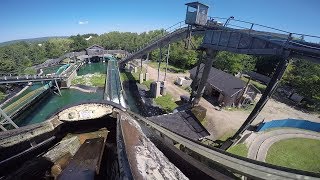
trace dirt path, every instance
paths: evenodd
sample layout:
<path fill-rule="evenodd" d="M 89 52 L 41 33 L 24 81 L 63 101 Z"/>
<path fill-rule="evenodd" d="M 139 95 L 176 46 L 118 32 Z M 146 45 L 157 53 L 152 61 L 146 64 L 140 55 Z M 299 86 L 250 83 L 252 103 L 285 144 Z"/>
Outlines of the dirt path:
<path fill-rule="evenodd" d="M 238 129 L 242 124 L 250 113 L 250 111 L 239 110 L 235 111 L 223 110 L 221 111 L 215 110 L 219 108 L 213 105 L 203 98 L 202 97 L 199 104 L 207 109 L 207 114 L 205 126 L 211 134 L 210 138 L 215 140 L 222 136 L 226 133 L 234 131 Z M 277 119 L 284 119 L 288 118 L 303 119 L 312 121 L 320 123 L 320 119 L 319 115 L 313 114 L 309 114 L 295 109 L 283 103 L 270 99 L 264 108 L 258 116 L 254 122 L 254 124 L 263 121 L 261 120 L 269 121 Z M 175 85 L 174 82 L 178 76 L 185 76 L 189 77 L 189 73 L 181 73 L 177 74 L 173 73 L 167 73 L 167 91 L 173 96 L 176 101 L 180 100 L 180 95 L 189 95 L 189 93 L 183 89 Z M 148 66 L 148 72 L 150 76 L 150 79 L 156 80 L 158 71 L 154 68 Z M 164 72 L 160 72 L 160 80 L 164 80 Z"/>

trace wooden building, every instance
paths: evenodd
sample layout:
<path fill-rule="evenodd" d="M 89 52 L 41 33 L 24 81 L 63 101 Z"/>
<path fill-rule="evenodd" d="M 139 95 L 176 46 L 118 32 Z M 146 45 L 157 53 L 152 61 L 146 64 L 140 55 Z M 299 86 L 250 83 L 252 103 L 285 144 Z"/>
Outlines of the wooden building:
<path fill-rule="evenodd" d="M 205 88 L 204 95 L 210 97 L 216 101 L 220 104 L 224 104 L 224 106 L 238 106 L 239 104 L 248 103 L 246 104 L 253 102 L 257 94 L 261 92 L 256 88 L 252 85 L 250 83 L 246 89 L 246 83 L 240 79 L 234 76 L 216 68 L 212 67 Z M 197 66 L 190 70 L 190 78 L 194 80 L 196 73 Z M 201 64 L 198 79 L 199 81 L 202 76 L 203 68 L 204 64 Z"/>

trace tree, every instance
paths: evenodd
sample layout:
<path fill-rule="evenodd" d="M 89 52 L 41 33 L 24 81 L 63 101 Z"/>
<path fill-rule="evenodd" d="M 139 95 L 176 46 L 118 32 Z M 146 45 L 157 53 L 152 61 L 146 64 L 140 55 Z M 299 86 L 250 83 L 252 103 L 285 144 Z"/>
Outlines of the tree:
<path fill-rule="evenodd" d="M 292 62 L 287 69 L 287 70 L 283 78 L 283 83 L 284 83 L 292 87 L 296 90 L 302 95 L 311 99 L 315 99 L 316 101 L 320 101 L 320 65 L 318 64 L 313 63 L 303 60 L 299 59 Z"/>
<path fill-rule="evenodd" d="M 220 51 L 216 57 L 216 61 L 214 61 L 213 66 L 217 68 L 227 72 L 231 74 L 235 74 L 239 72 L 241 73 L 247 71 L 253 70 L 255 65 L 256 59 L 255 57 L 247 55 L 239 54 L 232 53 L 224 51 Z"/>
<path fill-rule="evenodd" d="M 83 37 L 78 34 L 77 36 L 71 36 L 70 39 L 72 40 L 71 47 L 72 51 L 79 51 L 83 50 L 88 47 L 88 44 L 84 37 Z"/>
<path fill-rule="evenodd" d="M 280 61 L 280 58 L 276 56 L 261 56 L 257 58 L 256 66 L 255 67 L 257 72 L 264 75 L 271 77 L 275 71 L 277 66 Z"/>

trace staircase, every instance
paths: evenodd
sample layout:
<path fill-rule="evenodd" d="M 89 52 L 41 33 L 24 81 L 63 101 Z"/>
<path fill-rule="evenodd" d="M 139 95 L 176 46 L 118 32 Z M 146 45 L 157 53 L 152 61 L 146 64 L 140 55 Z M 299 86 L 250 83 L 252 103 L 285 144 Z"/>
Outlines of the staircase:
<path fill-rule="evenodd" d="M 178 41 L 187 37 L 189 32 L 188 26 L 183 22 L 185 21 L 181 21 L 168 28 L 163 31 L 163 33 L 154 38 L 144 45 L 133 52 L 127 57 L 119 61 L 119 64 L 123 64 L 128 62 L 134 59 L 139 58 L 144 55 L 151 51 L 156 49 L 160 46 L 164 46 L 170 44 L 170 43 Z M 204 34 L 205 32 L 205 28 L 200 26 L 198 27 L 193 27 L 191 30 L 192 35 L 200 34 Z"/>

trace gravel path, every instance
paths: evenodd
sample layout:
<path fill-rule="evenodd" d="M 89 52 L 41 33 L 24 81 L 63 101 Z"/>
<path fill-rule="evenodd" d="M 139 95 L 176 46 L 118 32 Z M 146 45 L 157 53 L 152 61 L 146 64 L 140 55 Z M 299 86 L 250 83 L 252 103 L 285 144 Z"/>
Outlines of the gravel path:
<path fill-rule="evenodd" d="M 267 154 L 269 148 L 276 142 L 287 139 L 296 138 L 302 138 L 315 139 L 320 140 L 320 133 L 315 132 L 296 129 L 277 129 L 279 130 L 274 130 L 267 132 L 255 133 L 251 135 L 253 138 L 249 137 L 246 141 L 247 144 L 249 144 L 248 156 L 246 157 L 253 159 L 255 159 L 261 161 L 265 161 Z"/>

